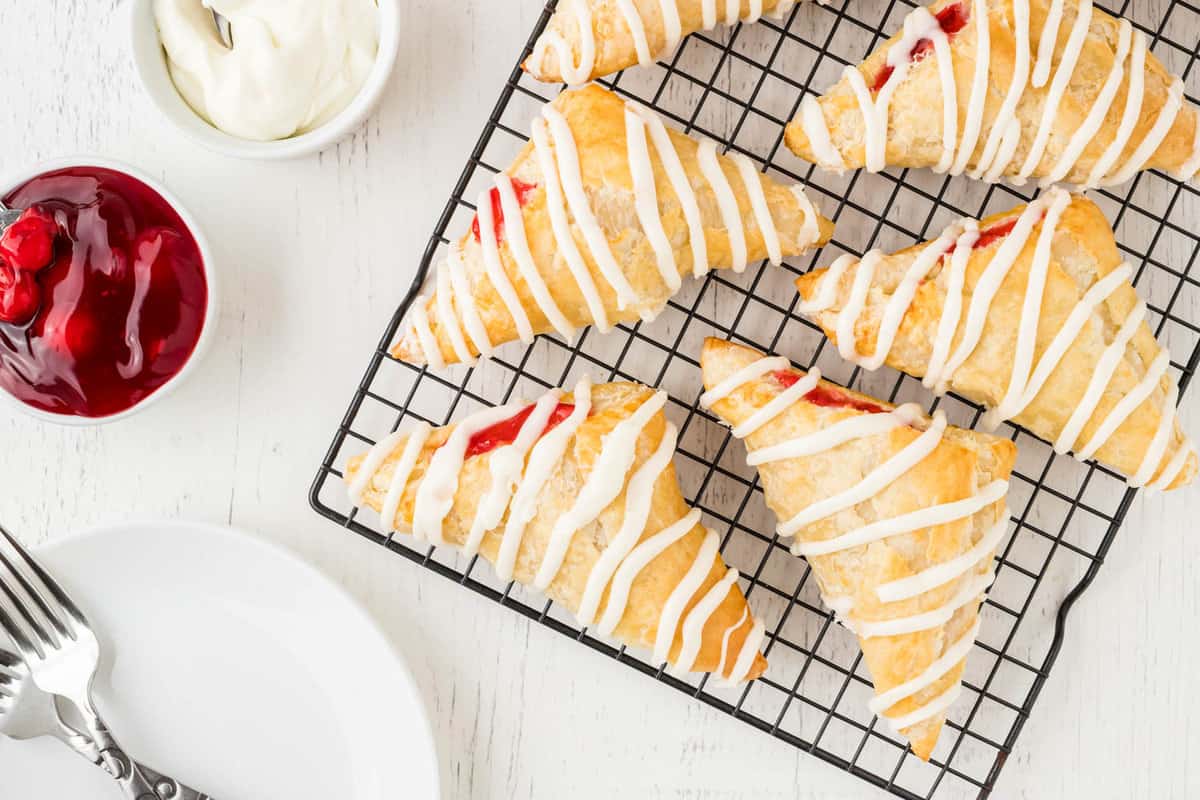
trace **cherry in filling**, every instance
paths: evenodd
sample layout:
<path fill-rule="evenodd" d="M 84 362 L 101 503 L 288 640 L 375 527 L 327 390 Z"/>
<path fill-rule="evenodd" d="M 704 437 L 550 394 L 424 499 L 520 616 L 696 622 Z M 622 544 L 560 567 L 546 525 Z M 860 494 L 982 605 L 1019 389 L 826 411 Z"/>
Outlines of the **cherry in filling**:
<path fill-rule="evenodd" d="M 465 454 L 466 458 L 484 454 L 500 446 L 510 444 L 516 440 L 522 426 L 535 409 L 535 404 L 530 404 L 515 415 L 476 432 L 469 441 Z M 559 402 L 552 412 L 543 431 L 538 436 L 544 436 L 565 419 L 574 411 L 574 404 Z"/>
<path fill-rule="evenodd" d="M 950 38 L 963 29 L 969 21 L 969 13 L 964 4 L 960 2 L 946 6 L 934 15 L 943 32 Z M 908 56 L 908 60 L 914 63 L 924 58 L 934 50 L 933 42 L 929 39 L 923 38 L 916 42 Z M 891 77 L 895 68 L 890 64 L 885 63 L 877 75 L 872 87 L 872 92 L 878 93 Z"/>
<path fill-rule="evenodd" d="M 498 187 L 492 187 L 488 193 L 493 219 L 493 231 L 496 243 L 503 241 L 503 232 L 504 216 Z M 516 178 L 510 178 L 511 183 L 519 205 L 523 207 L 528 201 L 529 197 L 537 187 L 537 183 L 528 183 Z M 480 243 L 480 231 L 478 214 L 472 221 L 471 231 L 476 241 Z"/>
<path fill-rule="evenodd" d="M 106 416 L 128 409 L 158 389 L 183 368 L 199 340 L 209 300 L 199 246 L 181 218 L 155 190 L 129 175 L 98 167 L 73 167 L 38 175 L 3 198 L 7 206 L 27 209 L 29 223 L 0 240 L 0 386 L 27 404 L 49 412 L 88 417 Z"/>
<path fill-rule="evenodd" d="M 859 399 L 826 384 L 819 384 L 803 396 L 804 401 L 820 406 L 838 408 L 848 408 L 869 413 L 885 413 L 886 409 L 877 404 Z M 785 388 L 789 388 L 799 381 L 802 376 L 790 370 L 779 370 L 772 373 L 773 377 Z"/>

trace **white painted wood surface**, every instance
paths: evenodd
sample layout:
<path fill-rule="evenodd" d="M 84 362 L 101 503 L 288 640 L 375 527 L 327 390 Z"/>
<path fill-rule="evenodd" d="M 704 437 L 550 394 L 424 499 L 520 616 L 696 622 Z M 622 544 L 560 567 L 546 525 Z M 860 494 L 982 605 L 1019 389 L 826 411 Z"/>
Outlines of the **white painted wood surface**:
<path fill-rule="evenodd" d="M 96 429 L 54 428 L 5 411 L 0 416 L 0 516 L 29 543 L 38 544 L 81 528 L 131 518 L 182 518 L 234 524 L 289 546 L 342 583 L 375 613 L 409 659 L 434 719 L 446 797 L 849 798 L 882 796 L 867 785 L 635 674 L 330 525 L 307 509 L 307 486 L 381 329 L 408 285 L 425 239 L 540 5 L 535 1 L 454 4 L 409 0 L 401 61 L 380 111 L 351 139 L 317 157 L 280 164 L 242 163 L 199 150 L 158 117 L 137 86 L 126 48 L 123 7 L 112 0 L 17 2 L 0 2 L 0 174 L 45 158 L 87 151 L 130 161 L 164 180 L 200 219 L 214 242 L 224 285 L 221 326 L 215 348 L 192 381 L 160 406 L 127 422 Z M 1139 498 L 1095 585 L 1077 606 L 1062 655 L 999 783 L 997 797 L 1177 798 L 1200 794 L 1200 700 L 1194 680 L 1200 651 L 1200 539 L 1195 535 L 1200 493 Z M 1194 396 L 1182 414 L 1194 432 L 1200 425 Z M 1200 320 L 1195 296 L 1183 315 Z"/>

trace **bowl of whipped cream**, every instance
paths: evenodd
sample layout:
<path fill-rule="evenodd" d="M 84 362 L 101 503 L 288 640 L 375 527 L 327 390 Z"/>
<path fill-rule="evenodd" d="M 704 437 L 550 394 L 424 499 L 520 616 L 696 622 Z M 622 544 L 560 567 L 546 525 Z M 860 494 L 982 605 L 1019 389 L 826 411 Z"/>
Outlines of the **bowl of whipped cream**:
<path fill-rule="evenodd" d="M 379 103 L 399 52 L 399 0 L 130 0 L 129 5 L 134 65 L 151 100 L 170 121 L 202 145 L 231 156 L 255 159 L 286 159 L 313 153 L 329 147 L 355 131 Z M 228 22 L 228 39 L 218 30 L 213 11 Z"/>

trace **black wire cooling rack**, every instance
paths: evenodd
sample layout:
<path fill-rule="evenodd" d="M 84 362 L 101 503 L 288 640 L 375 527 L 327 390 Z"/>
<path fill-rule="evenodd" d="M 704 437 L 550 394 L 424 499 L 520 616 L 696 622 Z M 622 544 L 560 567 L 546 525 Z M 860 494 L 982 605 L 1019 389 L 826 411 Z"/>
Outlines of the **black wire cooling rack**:
<path fill-rule="evenodd" d="M 1136 493 L 1110 470 L 1055 455 L 1048 445 L 1019 428 L 1005 427 L 1021 451 L 1009 494 L 1013 533 L 997 559 L 997 580 L 984 607 L 982 632 L 967 664 L 963 690 L 930 763 L 922 762 L 865 708 L 872 689 L 856 643 L 822 606 L 807 565 L 778 540 L 755 476 L 726 430 L 700 408 L 699 345 L 709 334 L 740 341 L 821 369 L 830 378 L 894 401 L 931 401 L 917 381 L 886 369 L 866 374 L 838 359 L 819 331 L 795 314 L 794 276 L 843 252 L 898 248 L 927 238 L 955 218 L 988 214 L 1029 200 L 1034 192 L 940 176 L 927 171 L 854 172 L 840 178 L 797 160 L 782 146 L 783 130 L 806 91 L 819 92 L 896 30 L 913 3 L 842 0 L 829 5 L 800 4 L 785 19 L 692 35 L 664 63 L 619 74 L 603 84 L 653 107 L 677 126 L 744 153 L 778 179 L 802 182 L 823 212 L 837 221 L 837 234 L 825 250 L 779 268 L 757 264 L 740 275 L 718 270 L 686 285 L 654 322 L 618 327 L 605 337 L 588 329 L 571 346 L 546 335 L 528 346 L 509 344 L 490 362 L 433 373 L 395 361 L 386 352 L 441 246 L 467 229 L 479 191 L 518 153 L 536 109 L 558 91 L 513 69 L 424 251 L 415 283 L 389 323 L 312 486 L 311 503 L 319 513 L 450 579 L 903 798 L 989 796 L 1059 652 L 1070 607 L 1092 581 Z M 583 371 L 597 378 L 635 380 L 669 390 L 667 412 L 680 430 L 677 465 L 688 499 L 704 511 L 707 524 L 724 533 L 722 554 L 743 573 L 742 586 L 767 627 L 768 674 L 745 688 L 722 689 L 667 673 L 638 654 L 594 637 L 538 594 L 497 580 L 487 564 L 390 536 L 372 512 L 358 512 L 346 497 L 341 466 L 409 418 L 441 425 L 476 408 L 572 384 Z M 1200 191 L 1158 173 L 1143 173 L 1126 186 L 1090 194 L 1113 221 L 1160 340 L 1186 360 L 1171 362 L 1183 391 L 1200 359 L 1200 326 L 1175 312 L 1200 298 L 1200 282 L 1190 274 L 1200 249 Z M 1128 1 L 1109 11 L 1126 16 L 1149 36 L 1158 57 L 1185 80 L 1193 103 L 1200 79 L 1191 73 L 1200 53 L 1200 6 L 1181 0 L 1137 4 Z M 950 395 L 937 402 L 957 425 L 974 426 L 982 412 L 970 403 Z M 554 9 L 549 3 L 522 54 L 523 60 Z"/>

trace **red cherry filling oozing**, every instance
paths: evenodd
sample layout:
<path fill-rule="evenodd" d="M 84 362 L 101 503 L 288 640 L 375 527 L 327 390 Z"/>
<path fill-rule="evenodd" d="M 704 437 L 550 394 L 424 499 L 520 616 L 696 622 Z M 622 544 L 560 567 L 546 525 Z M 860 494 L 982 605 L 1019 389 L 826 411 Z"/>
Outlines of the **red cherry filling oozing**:
<path fill-rule="evenodd" d="M 516 439 L 522 426 L 535 409 L 535 404 L 531 404 L 512 417 L 492 425 L 474 434 L 469 441 L 465 454 L 467 458 L 484 454 L 500 446 L 510 444 Z M 539 436 L 544 436 L 565 419 L 574 411 L 574 404 L 560 402 L 551 413 L 546 426 Z"/>
<path fill-rule="evenodd" d="M 951 38 L 965 27 L 969 20 L 969 12 L 964 3 L 960 2 L 946 6 L 935 14 L 939 26 L 946 35 Z M 922 38 L 916 42 L 908 56 L 908 60 L 912 63 L 919 61 L 932 52 L 934 48 L 932 41 L 926 38 Z M 895 69 L 891 64 L 885 63 L 878 73 L 872 86 L 872 93 L 878 93 L 891 77 Z"/>
<path fill-rule="evenodd" d="M 488 193 L 493 219 L 493 232 L 497 244 L 503 240 L 504 215 L 498 187 L 492 187 Z M 529 197 L 537 187 L 537 183 L 528 183 L 516 178 L 510 178 L 511 183 L 519 205 L 523 207 L 528 201 Z M 476 241 L 480 242 L 480 231 L 478 214 L 472 220 L 471 231 Z"/>
<path fill-rule="evenodd" d="M 54 413 L 90 417 L 107 416 L 128 409 L 162 386 L 183 368 L 199 340 L 207 308 L 208 292 L 199 246 L 173 207 L 151 187 L 126 174 L 99 167 L 73 167 L 39 175 L 3 198 L 8 206 L 31 209 L 0 242 L 0 386 L 28 405 Z M 45 256 L 43 267 L 33 267 Z M 13 268 L 14 255 L 21 268 Z"/>
<path fill-rule="evenodd" d="M 804 395 L 802 400 L 822 407 L 845 408 L 871 413 L 885 413 L 886 409 L 877 404 L 859 399 L 837 389 L 827 384 L 818 384 L 815 388 Z M 773 378 L 785 388 L 789 388 L 799 381 L 802 376 L 790 370 L 779 370 L 772 373 Z"/>

